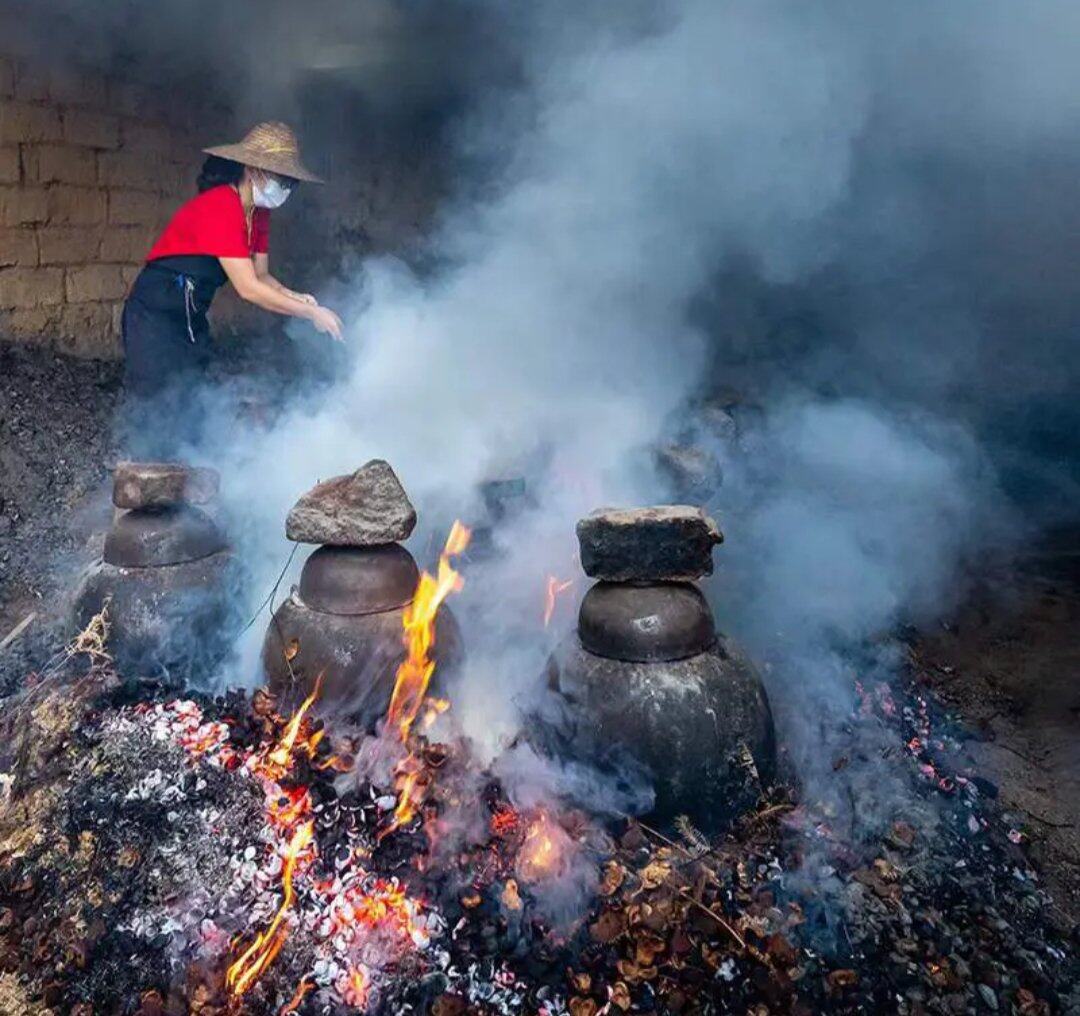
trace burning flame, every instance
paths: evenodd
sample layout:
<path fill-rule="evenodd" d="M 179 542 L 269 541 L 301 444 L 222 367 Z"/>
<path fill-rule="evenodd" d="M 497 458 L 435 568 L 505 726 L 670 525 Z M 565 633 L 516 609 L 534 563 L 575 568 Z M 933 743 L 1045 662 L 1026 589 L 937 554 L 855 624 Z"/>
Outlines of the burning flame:
<path fill-rule="evenodd" d="M 522 879 L 532 882 L 541 881 L 557 873 L 562 866 L 564 855 L 564 847 L 569 843 L 569 838 L 563 829 L 550 819 L 546 812 L 540 812 L 538 816 L 532 821 L 526 833 L 516 860 L 516 870 Z"/>
<path fill-rule="evenodd" d="M 404 612 L 404 638 L 407 654 L 396 674 L 395 685 L 388 712 L 388 721 L 397 726 L 402 744 L 407 741 L 412 726 L 422 705 L 435 665 L 429 654 L 435 639 L 435 619 L 439 608 L 448 595 L 463 588 L 463 579 L 450 563 L 450 558 L 459 555 L 466 549 L 471 538 L 471 531 L 459 521 L 454 521 L 439 561 L 435 578 L 426 571 L 421 574 L 414 598 Z"/>
<path fill-rule="evenodd" d="M 545 606 L 543 616 L 543 625 L 546 629 L 550 624 L 554 613 L 558 596 L 572 587 L 574 583 L 574 579 L 560 580 L 555 575 L 549 575 L 547 580 Z"/>
<path fill-rule="evenodd" d="M 282 880 L 284 895 L 281 905 L 266 931 L 256 936 L 255 940 L 228 969 L 226 975 L 226 985 L 233 996 L 241 996 L 248 990 L 279 953 L 288 934 L 288 926 L 283 922 L 294 901 L 293 876 L 300 856 L 311 843 L 314 835 L 314 822 L 308 821 L 299 827 L 294 833 L 286 851 Z"/>
<path fill-rule="evenodd" d="M 323 674 L 319 674 L 316 680 L 312 692 L 304 701 L 290 720 L 280 740 L 255 763 L 255 772 L 270 779 L 278 780 L 291 768 L 293 752 L 300 734 L 305 716 L 320 694 Z M 301 747 L 312 757 L 325 732 L 320 730 L 315 732 L 301 742 Z"/>
<path fill-rule="evenodd" d="M 367 1003 L 369 987 L 369 976 L 363 967 L 353 967 L 348 973 L 339 987 L 339 991 L 347 1005 L 363 1009 Z"/>

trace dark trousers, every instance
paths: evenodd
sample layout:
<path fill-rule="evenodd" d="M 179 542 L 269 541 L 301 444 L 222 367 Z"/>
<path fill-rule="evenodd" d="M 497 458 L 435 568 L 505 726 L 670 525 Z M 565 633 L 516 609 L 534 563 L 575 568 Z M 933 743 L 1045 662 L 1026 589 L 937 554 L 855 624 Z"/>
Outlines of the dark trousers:
<path fill-rule="evenodd" d="M 125 395 L 119 437 L 123 453 L 133 458 L 147 460 L 176 458 L 201 442 L 201 414 L 196 396 L 205 383 L 212 350 L 205 311 L 214 292 L 201 286 L 195 293 L 185 292 L 186 276 L 146 267 L 138 277 L 125 304 L 122 320 L 122 333 L 125 356 Z"/>

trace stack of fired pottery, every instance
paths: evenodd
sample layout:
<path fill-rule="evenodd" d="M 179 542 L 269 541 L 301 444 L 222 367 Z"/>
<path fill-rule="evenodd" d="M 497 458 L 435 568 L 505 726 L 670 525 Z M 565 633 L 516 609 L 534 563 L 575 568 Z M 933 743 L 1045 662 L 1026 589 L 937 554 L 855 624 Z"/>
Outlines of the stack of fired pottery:
<path fill-rule="evenodd" d="M 711 610 L 694 580 L 712 572 L 712 547 L 723 539 L 714 521 L 696 507 L 668 506 L 627 510 L 603 509 L 580 521 L 577 528 L 583 569 L 597 581 L 581 602 L 578 630 L 561 643 L 552 660 L 553 687 L 568 701 L 583 738 L 600 750 L 618 745 L 651 771 L 656 795 L 655 813 L 663 819 L 685 813 L 702 826 L 717 826 L 753 803 L 775 772 L 775 743 L 771 713 L 760 677 L 735 645 L 716 630 Z"/>
<path fill-rule="evenodd" d="M 295 542 L 321 545 L 305 562 L 298 585 L 272 618 L 263 646 L 263 662 L 271 689 L 291 702 L 308 695 L 321 674 L 321 700 L 371 730 L 387 711 L 398 666 L 404 657 L 403 615 L 416 590 L 420 573 L 412 556 L 399 542 L 409 537 L 416 523 L 416 513 L 393 470 L 384 460 L 372 460 L 354 473 L 321 482 L 296 502 L 286 520 L 286 537 Z M 445 606 L 438 614 L 433 655 L 439 665 L 435 678 L 459 657 L 461 641 L 455 621 Z"/>
<path fill-rule="evenodd" d="M 74 602 L 75 623 L 81 628 L 108 603 L 109 646 L 123 674 L 168 674 L 186 680 L 212 664 L 222 652 L 221 622 L 226 612 L 232 555 L 216 522 L 196 505 L 207 505 L 217 495 L 218 477 L 214 470 L 193 468 L 179 463 L 121 462 L 114 470 L 113 502 L 119 511 L 105 539 L 102 559 L 91 566 L 83 578 Z"/>

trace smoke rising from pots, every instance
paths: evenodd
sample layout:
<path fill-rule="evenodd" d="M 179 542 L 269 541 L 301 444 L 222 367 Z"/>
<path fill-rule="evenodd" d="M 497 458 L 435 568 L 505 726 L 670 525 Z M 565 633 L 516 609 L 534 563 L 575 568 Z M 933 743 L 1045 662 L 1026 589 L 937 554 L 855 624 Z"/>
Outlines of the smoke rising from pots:
<path fill-rule="evenodd" d="M 822 733 L 846 706 L 856 649 L 899 621 L 940 611 L 956 593 L 964 562 L 1010 541 L 1021 515 L 1040 523 L 1065 520 L 1076 497 L 1076 269 L 1080 231 L 1080 69 L 1072 51 L 1080 10 L 1067 2 L 950 4 L 663 1 L 653 3 L 532 4 L 509 17 L 477 2 L 452 64 L 470 68 L 457 132 L 463 163 L 471 168 L 429 240 L 430 267 L 421 274 L 395 259 L 368 260 L 347 282 L 352 364 L 336 386 L 266 436 L 242 435 L 234 447 L 233 496 L 261 596 L 285 556 L 280 523 L 289 504 L 316 479 L 349 470 L 375 454 L 391 460 L 421 512 L 418 558 L 455 515 L 478 511 L 477 485 L 487 478 L 524 475 L 535 503 L 499 534 L 501 557 L 470 569 L 460 602 L 472 663 L 456 713 L 492 754 L 533 700 L 551 638 L 538 628 L 545 575 L 575 576 L 573 520 L 598 505 L 670 500 L 648 450 L 658 438 L 691 438 L 713 450 L 725 477 L 712 502 L 728 538 L 712 590 L 722 622 L 776 662 L 769 681 L 787 739 L 810 774 L 829 766 Z M 699 401 L 726 384 L 743 396 L 732 412 L 737 441 L 709 429 Z M 272 11 L 236 33 L 254 54 L 282 28 Z M 515 66 L 516 89 L 481 87 L 493 55 Z M 285 69 L 274 66 L 273 84 L 252 77 L 249 98 L 280 94 Z M 236 675 L 253 675 L 255 633 Z M 888 667 L 887 653 L 873 652 L 866 667 Z M 319 356 L 309 336 L 294 340 Z"/>

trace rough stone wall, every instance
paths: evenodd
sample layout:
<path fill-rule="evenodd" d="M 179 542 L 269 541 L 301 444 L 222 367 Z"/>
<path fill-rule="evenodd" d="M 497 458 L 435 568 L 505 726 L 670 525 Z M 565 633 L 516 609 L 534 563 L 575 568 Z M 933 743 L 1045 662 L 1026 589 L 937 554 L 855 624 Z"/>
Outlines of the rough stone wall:
<path fill-rule="evenodd" d="M 0 336 L 45 345 L 79 356 L 113 358 L 120 356 L 119 325 L 123 300 L 155 236 L 180 203 L 192 196 L 203 145 L 232 136 L 229 112 L 221 107 L 193 108 L 189 101 L 169 103 L 169 95 L 144 85 L 73 68 L 47 68 L 0 56 Z"/>

